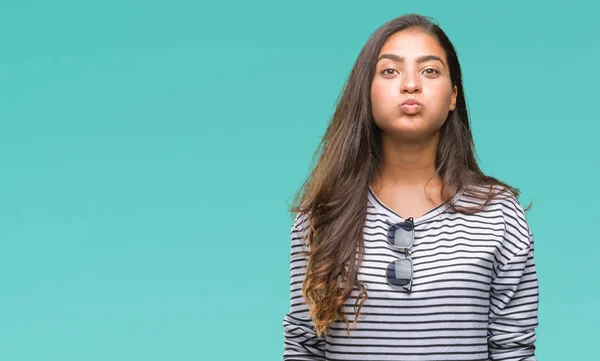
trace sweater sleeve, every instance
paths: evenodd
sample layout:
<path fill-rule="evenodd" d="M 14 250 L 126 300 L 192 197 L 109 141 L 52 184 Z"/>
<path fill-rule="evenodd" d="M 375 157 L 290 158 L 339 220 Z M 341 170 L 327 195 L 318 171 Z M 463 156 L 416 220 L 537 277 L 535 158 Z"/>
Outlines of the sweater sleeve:
<path fill-rule="evenodd" d="M 297 215 L 291 230 L 290 275 L 290 304 L 289 311 L 285 316 L 283 320 L 284 348 L 283 360 L 295 361 L 306 360 L 325 360 L 325 336 L 317 337 L 311 317 L 308 308 L 302 295 L 302 284 L 305 277 L 308 249 L 304 242 L 303 236 L 308 226 L 308 222 L 304 222 L 305 217 Z"/>
<path fill-rule="evenodd" d="M 539 299 L 538 280 L 534 258 L 534 251 L 533 236 L 528 226 L 524 229 L 529 235 L 525 242 L 526 246 L 510 257 L 506 263 L 500 265 L 495 271 L 491 286 L 490 310 L 489 314 L 488 339 L 489 359 L 493 361 L 497 360 L 508 361 L 536 361 L 535 350 L 536 333 L 535 329 L 538 325 L 538 305 Z"/>

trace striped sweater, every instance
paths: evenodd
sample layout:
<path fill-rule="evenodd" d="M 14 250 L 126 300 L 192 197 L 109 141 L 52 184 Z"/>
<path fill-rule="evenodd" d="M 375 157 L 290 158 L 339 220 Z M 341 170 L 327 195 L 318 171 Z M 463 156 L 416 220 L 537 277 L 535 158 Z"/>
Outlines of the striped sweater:
<path fill-rule="evenodd" d="M 533 236 L 522 208 L 517 199 L 511 195 L 504 199 L 497 198 L 484 209 L 472 215 L 455 212 L 445 203 L 415 219 L 415 240 L 412 247 L 413 273 L 412 293 L 399 292 L 386 282 L 386 265 L 399 257 L 399 252 L 392 249 L 386 240 L 387 219 L 398 222 L 404 220 L 380 200 L 370 187 L 368 197 L 366 222 L 363 229 L 365 254 L 358 276 L 367 288 L 368 298 L 361 309 L 357 324 L 348 337 L 345 323 L 340 319 L 333 324 L 328 335 L 317 338 L 301 289 L 306 267 L 306 256 L 300 252 L 308 250 L 303 238 L 308 228 L 308 222 L 305 216 L 298 213 L 291 229 L 290 278 L 290 309 L 283 319 L 284 349 L 283 360 L 483 360 L 528 361 L 535 360 L 535 329 L 538 325 L 538 280 L 534 259 Z M 469 197 L 462 190 L 452 198 L 458 205 L 469 206 L 480 205 L 482 201 Z M 350 323 L 354 320 L 353 306 L 358 294 L 356 287 L 343 307 Z"/>

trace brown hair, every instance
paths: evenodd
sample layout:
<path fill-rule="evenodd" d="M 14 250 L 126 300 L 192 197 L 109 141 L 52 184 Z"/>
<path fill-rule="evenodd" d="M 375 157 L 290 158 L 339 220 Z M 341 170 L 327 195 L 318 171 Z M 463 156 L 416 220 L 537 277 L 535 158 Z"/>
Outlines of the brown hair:
<path fill-rule="evenodd" d="M 394 33 L 407 29 L 418 29 L 434 37 L 445 51 L 449 65 L 451 81 L 458 89 L 456 106 L 441 128 L 435 163 L 436 170 L 443 182 L 442 199 L 454 210 L 472 214 L 488 205 L 493 198 L 507 190 L 518 198 L 520 190 L 482 173 L 477 163 L 462 80 L 461 68 L 454 47 L 442 29 L 427 17 L 415 14 L 407 14 L 385 23 L 372 34 L 360 52 L 348 79 L 326 131 L 313 157 L 313 164 L 318 155 L 319 161 L 296 194 L 290 211 L 293 215 L 299 212 L 308 215 L 309 225 L 305 240 L 309 250 L 305 279 L 302 286 L 302 293 L 309 308 L 317 335 L 327 334 L 332 323 L 341 315 L 350 333 L 348 319 L 343 312 L 343 306 L 355 286 L 359 291 L 355 306 L 355 325 L 361 308 L 368 296 L 364 285 L 358 281 L 358 270 L 364 256 L 363 229 L 367 211 L 366 206 L 370 182 L 376 174 L 380 164 L 382 151 L 379 128 L 372 118 L 370 92 L 377 56 L 385 41 Z M 466 195 L 484 201 L 480 207 L 459 208 L 449 202 L 456 192 L 464 188 Z"/>

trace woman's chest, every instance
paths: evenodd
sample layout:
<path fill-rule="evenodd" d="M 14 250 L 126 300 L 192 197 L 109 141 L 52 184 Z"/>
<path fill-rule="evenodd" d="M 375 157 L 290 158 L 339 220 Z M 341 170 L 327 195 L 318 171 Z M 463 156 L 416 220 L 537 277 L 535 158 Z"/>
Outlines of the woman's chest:
<path fill-rule="evenodd" d="M 397 260 L 407 258 L 405 253 L 394 249 L 383 232 L 364 236 L 364 257 L 359 270 L 359 280 L 366 284 L 370 294 L 379 292 L 382 296 L 403 298 L 448 296 L 466 294 L 482 298 L 488 298 L 494 261 L 498 248 L 502 241 L 503 234 L 501 230 L 492 227 L 454 226 L 442 226 L 421 230 L 415 229 L 415 237 L 409 258 L 412 285 L 410 294 L 406 294 L 398 287 L 390 283 L 388 267 Z"/>

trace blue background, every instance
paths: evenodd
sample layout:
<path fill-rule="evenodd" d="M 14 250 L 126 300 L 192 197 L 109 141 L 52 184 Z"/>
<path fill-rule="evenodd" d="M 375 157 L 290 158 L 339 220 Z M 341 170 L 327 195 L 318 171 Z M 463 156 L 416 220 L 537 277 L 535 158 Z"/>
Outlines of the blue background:
<path fill-rule="evenodd" d="M 277 360 L 283 353 L 282 319 L 289 306 L 289 236 L 291 219 L 286 210 L 312 163 L 312 155 L 334 110 L 335 102 L 362 46 L 375 29 L 392 18 L 412 11 L 436 18 L 456 46 L 460 57 L 478 156 L 484 171 L 522 189 L 521 204 L 534 203 L 527 215 L 536 239 L 536 256 L 540 285 L 538 356 L 539 360 L 594 359 L 599 314 L 597 217 L 600 153 L 598 143 L 599 28 L 593 2 L 506 1 L 499 3 L 433 1 L 419 6 L 403 1 L 204 2 L 192 1 L 48 1 L 3 2 L 0 11 L 0 165 L 0 360 L 22 360 Z"/>

